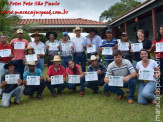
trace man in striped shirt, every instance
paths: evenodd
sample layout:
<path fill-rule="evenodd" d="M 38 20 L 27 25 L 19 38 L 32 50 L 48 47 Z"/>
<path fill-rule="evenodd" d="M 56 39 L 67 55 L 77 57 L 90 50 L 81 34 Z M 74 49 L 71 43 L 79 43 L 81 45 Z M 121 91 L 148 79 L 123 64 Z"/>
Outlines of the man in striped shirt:
<path fill-rule="evenodd" d="M 110 96 L 108 95 L 108 91 L 110 91 L 118 95 L 117 100 L 123 99 L 122 98 L 124 94 L 124 92 L 118 87 L 114 86 L 110 86 L 108 85 L 109 81 L 109 76 L 121 76 L 125 77 L 123 79 L 124 84 L 123 82 L 123 87 L 125 87 L 129 88 L 130 92 L 129 91 L 128 103 L 131 104 L 133 103 L 134 98 L 134 94 L 136 87 L 136 81 L 135 76 L 136 78 L 136 72 L 132 65 L 130 61 L 126 59 L 122 59 L 122 54 L 120 50 L 116 50 L 113 52 L 114 60 L 109 66 L 108 66 L 106 74 L 104 81 L 105 81 L 104 88 L 104 92 L 106 96 Z"/>
<path fill-rule="evenodd" d="M 118 45 L 117 39 L 115 38 L 113 38 L 112 29 L 110 28 L 106 30 L 106 38 L 107 36 L 106 40 L 105 40 L 100 48 L 100 52 L 101 51 L 105 48 L 102 47 L 112 47 L 112 50 L 117 49 Z M 106 68 L 113 60 L 113 55 L 105 55 L 105 60 L 104 58 L 105 64 Z"/>

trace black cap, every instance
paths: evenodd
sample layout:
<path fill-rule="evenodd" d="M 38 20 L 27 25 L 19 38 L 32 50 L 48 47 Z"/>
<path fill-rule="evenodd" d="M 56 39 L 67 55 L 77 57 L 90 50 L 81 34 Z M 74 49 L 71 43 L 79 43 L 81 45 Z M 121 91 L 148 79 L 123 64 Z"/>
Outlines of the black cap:
<path fill-rule="evenodd" d="M 11 65 L 14 65 L 15 67 L 16 68 L 17 68 L 17 64 L 12 61 L 9 61 L 8 63 L 4 65 L 4 68 L 7 69 L 9 69 L 7 68 Z"/>
<path fill-rule="evenodd" d="M 106 33 L 112 33 L 112 29 L 110 28 L 109 27 L 106 31 Z"/>

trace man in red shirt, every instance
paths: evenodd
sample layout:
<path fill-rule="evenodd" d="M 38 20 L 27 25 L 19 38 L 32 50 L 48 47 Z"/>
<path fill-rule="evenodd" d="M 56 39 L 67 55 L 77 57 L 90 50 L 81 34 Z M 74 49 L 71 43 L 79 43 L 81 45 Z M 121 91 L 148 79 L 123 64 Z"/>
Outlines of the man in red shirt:
<path fill-rule="evenodd" d="M 0 35 L 0 41 L 1 39 L 0 48 L 0 85 L 1 83 L 1 77 L 5 72 L 4 65 L 10 61 L 11 61 L 14 56 L 13 54 L 13 50 L 11 46 L 7 43 L 7 36 L 5 35 Z M 2 94 L 2 89 L 0 89 L 0 99 Z"/>
<path fill-rule="evenodd" d="M 49 89 L 52 94 L 52 95 L 54 98 L 57 97 L 56 92 L 54 88 L 57 88 L 58 93 L 62 93 L 60 92 L 65 89 L 68 85 L 68 83 L 66 81 L 66 72 L 65 68 L 61 65 L 60 64 L 61 60 L 60 56 L 56 55 L 55 55 L 53 59 L 53 60 L 50 61 L 54 63 L 54 64 L 50 66 L 49 67 L 47 73 L 47 79 L 46 83 Z M 59 75 L 63 76 L 63 83 L 60 82 L 60 80 L 59 78 L 56 82 L 58 83 L 52 85 L 52 81 L 50 80 L 52 80 L 51 76 L 59 76 Z"/>

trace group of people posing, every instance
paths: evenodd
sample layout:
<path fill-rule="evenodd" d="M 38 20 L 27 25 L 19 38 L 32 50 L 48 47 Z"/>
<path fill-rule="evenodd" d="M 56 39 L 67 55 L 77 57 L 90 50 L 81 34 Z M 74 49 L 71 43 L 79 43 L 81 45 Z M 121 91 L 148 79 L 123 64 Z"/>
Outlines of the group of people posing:
<path fill-rule="evenodd" d="M 81 34 L 83 30 L 79 26 L 72 30 L 77 35 L 69 40 L 68 32 L 63 32 L 61 41 L 56 40 L 57 36 L 57 32 L 47 32 L 46 34 L 47 40 L 45 44 L 39 40 L 43 35 L 36 32 L 30 36 L 34 38 L 34 41 L 30 42 L 23 38 L 23 30 L 18 28 L 17 33 L 18 38 L 11 40 L 9 45 L 7 42 L 7 36 L 2 34 L 0 38 L 0 94 L 2 98 L 2 107 L 8 107 L 11 101 L 11 97 L 15 97 L 14 102 L 16 104 L 21 104 L 20 100 L 23 94 L 28 95 L 30 99 L 32 99 L 35 91 L 37 92 L 37 97 L 40 101 L 42 98 L 42 93 L 46 85 L 47 86 L 53 98 L 56 98 L 65 88 L 72 89 L 73 92 L 76 92 L 76 86 L 80 86 L 80 96 L 82 97 L 84 94 L 85 87 L 92 89 L 94 94 L 98 94 L 99 86 L 104 86 L 104 95 L 109 98 L 111 92 L 117 94 L 117 100 L 121 100 L 124 95 L 123 87 L 128 88 L 128 103 L 131 104 L 134 102 L 134 96 L 137 80 L 139 84 L 138 89 L 138 104 L 146 104 L 151 103 L 155 106 L 156 102 L 156 94 L 162 94 L 162 77 L 163 53 L 160 47 L 163 42 L 163 26 L 160 26 L 158 33 L 158 37 L 153 42 L 145 38 L 144 31 L 141 29 L 137 31 L 137 40 L 134 42 L 129 41 L 128 33 L 123 32 L 121 36 L 122 37 L 121 42 L 118 42 L 116 38 L 113 38 L 113 33 L 111 28 L 106 29 L 106 39 L 102 40 L 100 36 L 97 35 L 97 31 L 93 28 L 88 30 L 89 35 L 84 38 Z M 43 76 L 44 66 L 44 58 L 47 53 L 48 67 L 45 79 Z M 150 58 L 150 53 L 154 52 L 156 61 Z M 157 79 L 161 79 L 159 83 L 157 83 Z M 100 60 L 104 57 L 104 61 Z M 158 59 L 160 63 L 156 63 Z M 88 60 L 88 68 L 86 66 Z"/>

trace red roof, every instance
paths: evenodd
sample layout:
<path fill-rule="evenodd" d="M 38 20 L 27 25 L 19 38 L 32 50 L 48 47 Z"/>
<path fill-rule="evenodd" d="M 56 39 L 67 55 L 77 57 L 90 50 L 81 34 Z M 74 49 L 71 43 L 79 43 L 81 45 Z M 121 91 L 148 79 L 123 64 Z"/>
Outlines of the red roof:
<path fill-rule="evenodd" d="M 33 23 L 41 23 L 45 25 L 106 25 L 106 23 L 97 21 L 84 19 L 80 18 L 76 18 L 78 19 L 20 19 L 22 20 L 18 23 L 21 25 L 23 25 Z"/>

